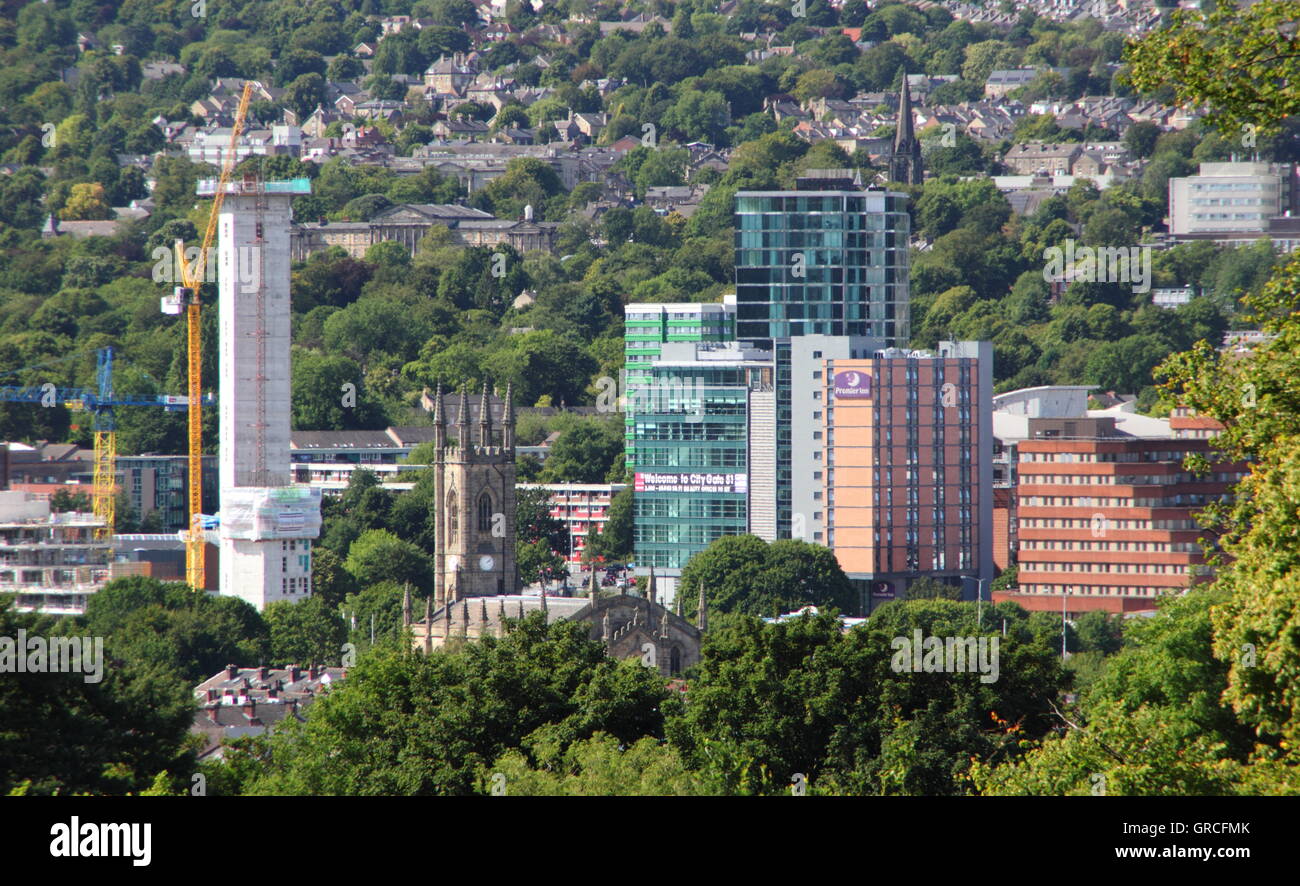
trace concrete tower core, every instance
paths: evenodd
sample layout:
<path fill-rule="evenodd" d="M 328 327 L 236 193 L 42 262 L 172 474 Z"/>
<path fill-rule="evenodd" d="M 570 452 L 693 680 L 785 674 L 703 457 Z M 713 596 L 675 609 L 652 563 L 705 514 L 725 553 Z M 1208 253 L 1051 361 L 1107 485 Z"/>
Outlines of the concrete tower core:
<path fill-rule="evenodd" d="M 219 221 L 219 370 L 220 594 L 241 597 L 260 611 L 270 602 L 305 599 L 311 595 L 311 540 L 320 535 L 320 490 L 291 484 L 289 437 L 290 425 L 290 197 L 311 192 L 308 179 L 268 182 L 247 178 L 228 183 Z M 213 196 L 218 183 L 209 180 L 198 183 L 199 196 Z"/>

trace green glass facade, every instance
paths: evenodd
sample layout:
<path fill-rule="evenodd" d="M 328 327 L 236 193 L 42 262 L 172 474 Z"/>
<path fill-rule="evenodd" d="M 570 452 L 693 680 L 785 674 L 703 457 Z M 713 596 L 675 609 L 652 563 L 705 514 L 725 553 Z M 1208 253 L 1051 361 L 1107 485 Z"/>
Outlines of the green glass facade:
<path fill-rule="evenodd" d="M 794 191 L 738 191 L 735 197 L 736 339 L 776 352 L 777 462 L 777 537 L 790 538 L 792 526 L 792 466 L 790 340 L 807 335 L 870 337 L 883 346 L 905 346 L 910 338 L 909 249 L 910 226 L 905 194 L 857 186 L 829 171 L 799 181 Z"/>
<path fill-rule="evenodd" d="M 734 339 L 735 324 L 734 306 L 730 304 L 656 304 L 634 303 L 625 306 L 625 374 L 622 387 L 626 397 L 624 406 L 626 463 L 631 467 L 636 461 L 636 447 L 633 406 L 639 390 L 649 382 L 647 367 L 661 355 L 663 344 L 671 342 L 724 342 Z"/>
<path fill-rule="evenodd" d="M 888 345 L 905 346 L 910 336 L 908 269 L 909 225 L 905 195 L 881 190 L 739 191 L 735 198 L 737 339 L 770 348 L 774 341 L 809 334 L 868 336 L 884 339 Z"/>
<path fill-rule="evenodd" d="M 724 535 L 740 535 L 749 531 L 748 497 L 750 482 L 749 404 L 751 388 L 771 387 L 770 362 L 738 361 L 714 366 L 663 360 L 645 370 L 649 383 L 635 416 L 634 429 L 639 459 L 635 475 L 635 558 L 639 570 L 651 567 L 670 574 L 686 565 L 690 557 Z"/>

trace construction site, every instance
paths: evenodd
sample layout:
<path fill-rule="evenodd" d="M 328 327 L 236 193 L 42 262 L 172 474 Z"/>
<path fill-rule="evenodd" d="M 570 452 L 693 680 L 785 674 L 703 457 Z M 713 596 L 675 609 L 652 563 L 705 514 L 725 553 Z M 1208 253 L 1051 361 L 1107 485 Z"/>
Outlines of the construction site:
<path fill-rule="evenodd" d="M 115 407 L 151 406 L 188 411 L 187 524 L 170 547 L 184 544 L 184 580 L 197 592 L 213 591 L 245 600 L 260 611 L 276 600 L 302 600 L 311 594 L 311 544 L 321 531 L 320 490 L 293 483 L 290 462 L 290 200 L 310 192 L 309 180 L 266 181 L 256 175 L 233 176 L 235 153 L 232 149 L 218 179 L 198 181 L 197 196 L 213 201 L 196 259 L 187 262 L 184 242 L 174 244 L 181 283 L 161 299 L 162 313 L 185 317 L 188 382 L 186 395 L 116 396 L 113 383 L 114 349 L 98 351 L 96 389 L 61 389 L 51 385 L 0 388 L 0 400 L 44 406 L 61 405 L 91 413 L 94 424 L 94 474 L 90 509 L 55 512 L 42 496 L 26 491 L 0 491 L 0 590 L 18 593 L 17 608 L 56 614 L 83 613 L 87 597 L 110 579 L 131 574 L 156 574 L 154 570 L 133 568 L 113 536 L 118 485 Z M 215 394 L 203 392 L 202 283 L 209 278 L 208 256 L 215 253 L 217 263 L 218 375 Z M 219 510 L 203 514 L 203 409 L 215 404 L 220 416 L 217 463 Z M 230 139 L 236 144 L 247 113 L 250 87 L 245 88 Z M 8 477 L 9 454 L 6 449 L 4 479 Z M 215 560 L 218 576 L 209 575 Z"/>

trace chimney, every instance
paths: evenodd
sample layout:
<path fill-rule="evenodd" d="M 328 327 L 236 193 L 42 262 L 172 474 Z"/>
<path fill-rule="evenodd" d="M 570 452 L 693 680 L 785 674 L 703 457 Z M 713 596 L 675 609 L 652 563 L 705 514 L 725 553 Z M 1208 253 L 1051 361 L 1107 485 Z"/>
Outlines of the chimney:
<path fill-rule="evenodd" d="M 267 678 L 267 668 L 264 666 L 258 666 L 256 674 L 257 674 L 256 678 L 258 682 L 265 682 Z"/>
<path fill-rule="evenodd" d="M 239 672 L 238 667 L 232 664 L 228 664 L 226 668 L 227 678 L 233 680 L 238 676 Z"/>
<path fill-rule="evenodd" d="M 250 720 L 256 720 L 256 703 L 252 698 L 248 698 L 242 706 L 242 713 Z"/>
<path fill-rule="evenodd" d="M 220 705 L 205 706 L 205 712 L 209 720 L 216 725 L 220 725 Z"/>
<path fill-rule="evenodd" d="M 218 689 L 214 688 L 209 688 L 207 691 L 207 702 L 218 702 L 220 698 L 220 693 Z"/>
<path fill-rule="evenodd" d="M 291 684 L 298 682 L 300 675 L 300 668 L 295 664 L 289 666 L 287 670 L 288 678 L 287 682 Z"/>

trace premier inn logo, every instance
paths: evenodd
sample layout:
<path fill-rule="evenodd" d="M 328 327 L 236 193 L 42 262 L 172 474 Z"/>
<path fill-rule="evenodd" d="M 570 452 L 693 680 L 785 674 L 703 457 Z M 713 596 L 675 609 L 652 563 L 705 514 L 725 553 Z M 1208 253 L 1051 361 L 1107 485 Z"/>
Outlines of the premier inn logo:
<path fill-rule="evenodd" d="M 836 373 L 833 379 L 833 396 L 837 399 L 870 399 L 872 395 L 872 377 L 864 372 L 850 370 Z"/>

